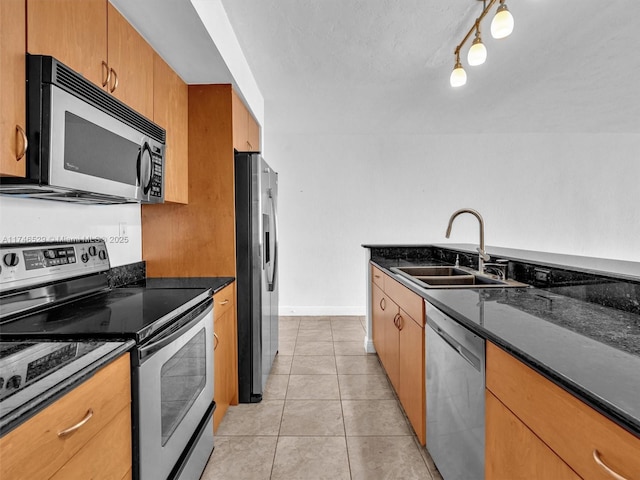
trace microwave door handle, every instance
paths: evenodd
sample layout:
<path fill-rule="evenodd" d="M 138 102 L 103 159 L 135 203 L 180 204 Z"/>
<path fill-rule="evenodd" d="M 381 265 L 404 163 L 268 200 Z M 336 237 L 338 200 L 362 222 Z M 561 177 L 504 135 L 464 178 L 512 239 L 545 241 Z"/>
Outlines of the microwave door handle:
<path fill-rule="evenodd" d="M 146 195 L 151 187 L 151 181 L 153 173 L 152 170 L 151 151 L 148 142 L 145 141 L 141 146 L 138 157 L 137 168 L 138 180 L 143 194 Z"/>

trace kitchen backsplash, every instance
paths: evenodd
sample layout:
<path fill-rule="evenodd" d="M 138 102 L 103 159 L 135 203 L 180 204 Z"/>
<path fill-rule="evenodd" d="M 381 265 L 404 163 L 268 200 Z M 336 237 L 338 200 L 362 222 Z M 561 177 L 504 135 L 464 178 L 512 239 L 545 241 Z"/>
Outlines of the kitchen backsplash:
<path fill-rule="evenodd" d="M 0 243 L 11 243 L 63 241 L 75 239 L 101 238 L 105 240 L 109 254 L 111 266 L 131 264 L 142 260 L 141 232 L 141 208 L 139 204 L 114 205 L 78 205 L 61 202 L 0 196 Z"/>

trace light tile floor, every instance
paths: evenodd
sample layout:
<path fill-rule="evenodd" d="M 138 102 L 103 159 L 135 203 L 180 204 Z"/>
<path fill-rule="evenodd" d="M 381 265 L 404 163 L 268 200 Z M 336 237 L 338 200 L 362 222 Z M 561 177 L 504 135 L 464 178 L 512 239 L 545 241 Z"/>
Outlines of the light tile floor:
<path fill-rule="evenodd" d="M 364 348 L 364 317 L 280 317 L 279 353 L 276 358 L 261 403 L 231 406 L 215 435 L 215 449 L 201 480 L 317 480 L 441 479 L 427 451 L 420 446 L 401 408 L 376 355 L 366 355 Z"/>

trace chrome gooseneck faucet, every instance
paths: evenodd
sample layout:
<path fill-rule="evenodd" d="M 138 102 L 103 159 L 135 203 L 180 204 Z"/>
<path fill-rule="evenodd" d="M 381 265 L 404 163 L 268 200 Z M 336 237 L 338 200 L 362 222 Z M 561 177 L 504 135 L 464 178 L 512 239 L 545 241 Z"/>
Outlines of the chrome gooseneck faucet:
<path fill-rule="evenodd" d="M 484 235 L 484 222 L 482 217 L 479 212 L 475 210 L 467 208 L 457 210 L 451 215 L 446 232 L 446 238 L 449 238 L 451 233 L 453 221 L 459 215 L 463 213 L 468 213 L 473 215 L 477 218 L 479 222 L 480 236 L 480 241 L 479 248 L 476 249 L 479 253 L 478 271 L 484 274 L 484 262 L 489 260 L 490 256 L 485 252 Z"/>

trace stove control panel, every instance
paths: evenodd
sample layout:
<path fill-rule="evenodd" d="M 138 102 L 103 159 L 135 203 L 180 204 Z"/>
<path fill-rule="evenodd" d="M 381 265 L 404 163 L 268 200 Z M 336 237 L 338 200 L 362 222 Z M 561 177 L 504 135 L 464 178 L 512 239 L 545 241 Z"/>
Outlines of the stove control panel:
<path fill-rule="evenodd" d="M 103 240 L 94 240 L 63 243 L 59 242 L 46 244 L 28 243 L 24 244 L 0 244 L 0 292 L 6 291 L 21 287 L 37 285 L 41 283 L 52 282 L 73 277 L 110 270 L 109 258 L 106 246 Z"/>

